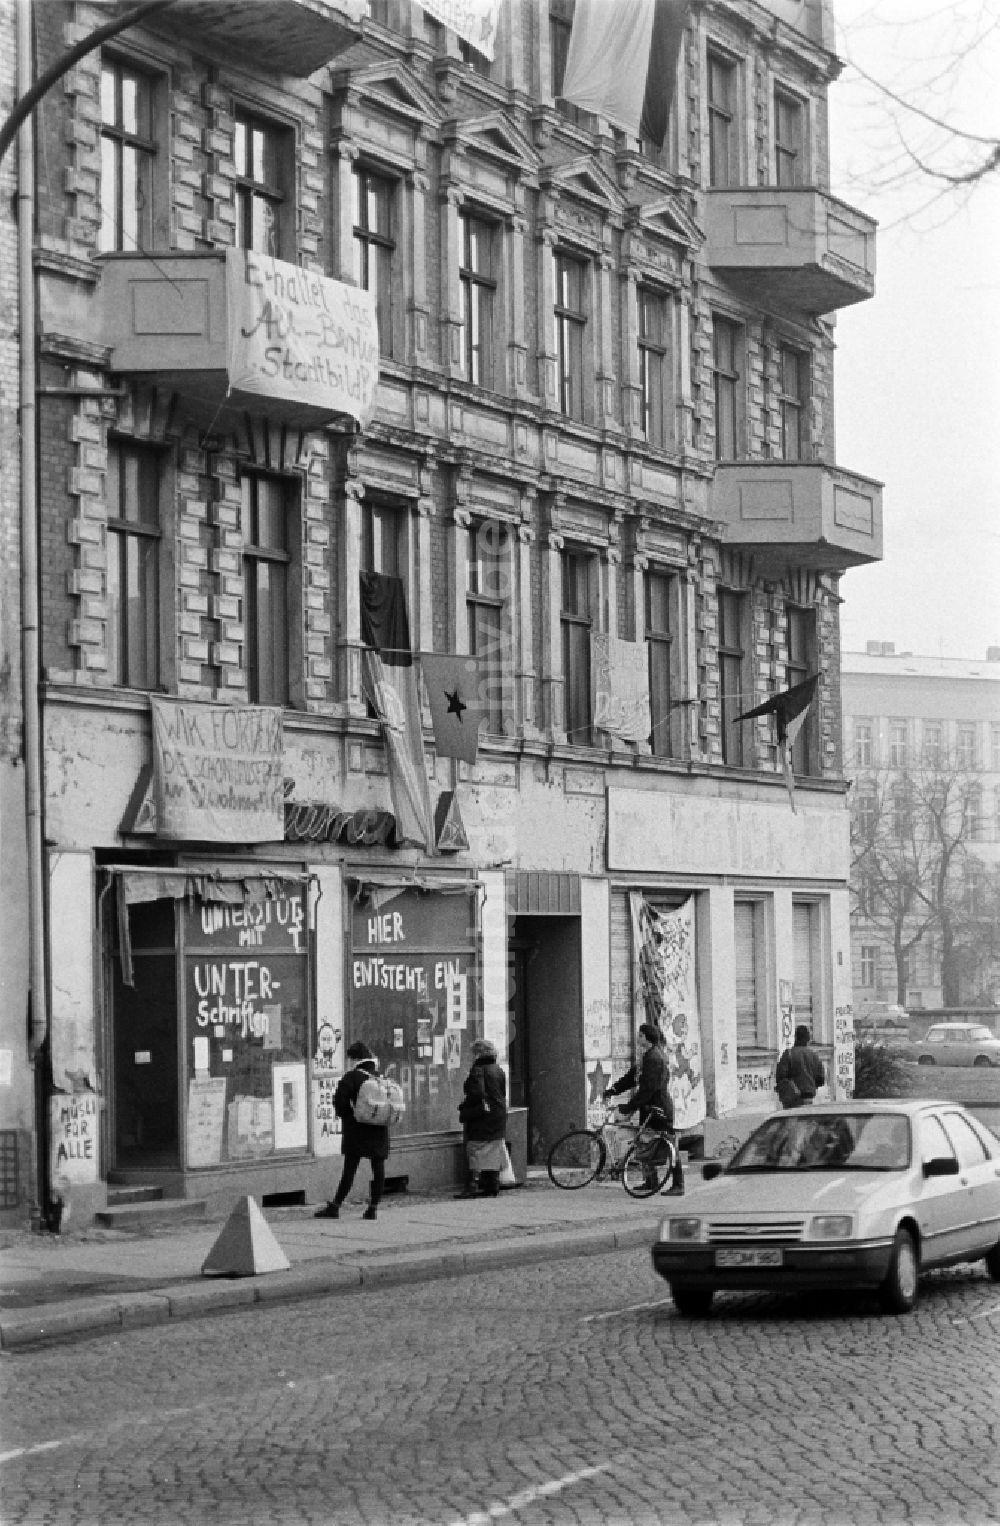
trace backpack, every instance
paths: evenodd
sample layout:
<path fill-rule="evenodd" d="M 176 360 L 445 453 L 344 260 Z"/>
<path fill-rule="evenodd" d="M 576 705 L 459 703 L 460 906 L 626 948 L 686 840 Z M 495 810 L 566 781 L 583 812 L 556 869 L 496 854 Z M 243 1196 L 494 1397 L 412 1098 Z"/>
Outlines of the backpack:
<path fill-rule="evenodd" d="M 359 1123 L 385 1126 L 399 1123 L 405 1112 L 405 1104 L 402 1089 L 397 1082 L 381 1075 L 366 1077 L 353 1104 L 354 1116 Z"/>

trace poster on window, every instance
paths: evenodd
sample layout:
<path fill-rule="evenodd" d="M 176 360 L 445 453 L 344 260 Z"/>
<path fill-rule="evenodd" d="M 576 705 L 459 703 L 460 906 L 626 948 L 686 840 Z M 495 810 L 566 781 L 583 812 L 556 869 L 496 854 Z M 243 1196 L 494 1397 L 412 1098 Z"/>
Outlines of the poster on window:
<path fill-rule="evenodd" d="M 653 1023 L 663 1032 L 670 1071 L 670 1092 L 674 1104 L 675 1126 L 678 1130 L 690 1129 L 705 1121 L 706 1103 L 702 1056 L 702 1043 L 695 974 L 695 936 L 694 897 L 690 897 L 679 907 L 665 911 L 656 907 L 640 892 L 629 893 L 633 935 L 633 983 L 635 1024 Z"/>
<path fill-rule="evenodd" d="M 594 726 L 623 741 L 635 742 L 648 740 L 652 729 L 649 691 L 647 646 L 645 642 L 625 641 L 607 633 L 591 632 L 591 667 L 593 688 Z"/>
<path fill-rule="evenodd" d="M 284 840 L 283 713 L 280 707 L 221 704 L 180 700 L 155 695 L 151 696 L 154 780 L 158 834 L 166 837 L 207 842 L 244 843 Z"/>

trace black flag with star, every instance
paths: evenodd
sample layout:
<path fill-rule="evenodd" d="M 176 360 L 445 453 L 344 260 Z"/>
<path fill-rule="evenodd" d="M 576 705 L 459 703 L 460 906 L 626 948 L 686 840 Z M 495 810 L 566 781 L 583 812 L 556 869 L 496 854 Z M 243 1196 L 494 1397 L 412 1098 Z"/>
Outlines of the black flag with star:
<path fill-rule="evenodd" d="M 476 761 L 480 726 L 484 714 L 479 692 L 480 680 L 479 664 L 473 656 L 457 654 L 421 653 L 420 660 L 431 712 L 436 750 L 439 756 L 457 758 L 470 763 Z"/>

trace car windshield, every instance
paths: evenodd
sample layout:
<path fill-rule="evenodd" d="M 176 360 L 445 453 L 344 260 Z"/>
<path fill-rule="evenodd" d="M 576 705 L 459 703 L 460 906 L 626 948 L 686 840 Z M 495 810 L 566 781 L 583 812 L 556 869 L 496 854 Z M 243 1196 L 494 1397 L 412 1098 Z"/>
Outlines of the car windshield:
<path fill-rule="evenodd" d="M 910 1137 L 908 1120 L 902 1115 L 861 1114 L 794 1116 L 776 1115 L 757 1129 L 734 1156 L 728 1168 L 729 1173 L 748 1173 L 756 1171 L 894 1171 L 906 1169 L 910 1159 Z"/>

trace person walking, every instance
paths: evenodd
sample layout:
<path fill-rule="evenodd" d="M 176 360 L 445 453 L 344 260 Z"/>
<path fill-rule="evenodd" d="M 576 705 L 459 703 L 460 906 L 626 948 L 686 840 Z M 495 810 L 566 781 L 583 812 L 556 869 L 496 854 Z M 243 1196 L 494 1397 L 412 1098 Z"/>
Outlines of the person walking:
<path fill-rule="evenodd" d="M 378 1072 L 378 1060 L 364 1042 L 356 1041 L 347 1048 L 347 1058 L 355 1063 L 340 1079 L 334 1094 L 334 1110 L 342 1125 L 342 1143 L 343 1167 L 335 1198 L 314 1213 L 316 1218 L 339 1218 L 340 1210 L 352 1187 L 361 1159 L 368 1158 L 371 1164 L 371 1180 L 369 1201 L 362 1217 L 366 1220 L 375 1220 L 384 1188 L 385 1164 L 390 1149 L 389 1126 L 361 1122 L 354 1116 L 354 1104 L 364 1083 Z"/>
<path fill-rule="evenodd" d="M 803 1024 L 796 1026 L 793 1047 L 785 1050 L 779 1059 L 775 1070 L 776 1088 L 783 1107 L 789 1108 L 812 1103 L 818 1088 L 826 1079 L 823 1062 L 811 1045 L 811 1034 L 808 1026 Z"/>
<path fill-rule="evenodd" d="M 673 1102 L 669 1088 L 670 1073 L 669 1062 L 663 1048 L 663 1035 L 654 1024 L 644 1023 L 638 1029 L 639 1063 L 631 1067 L 620 1080 L 604 1092 L 604 1099 L 635 1089 L 628 1103 L 620 1106 L 620 1112 L 626 1116 L 638 1111 L 640 1125 L 645 1125 L 656 1132 L 669 1134 L 675 1143 Z M 678 1149 L 667 1195 L 681 1195 L 685 1191 L 683 1165 Z"/>
<path fill-rule="evenodd" d="M 508 1114 L 505 1075 L 497 1060 L 497 1049 L 487 1039 L 477 1039 L 472 1046 L 472 1063 L 463 1087 L 464 1095 L 458 1109 L 459 1118 L 463 1125 L 467 1169 L 466 1186 L 457 1197 L 498 1196 L 500 1188 L 500 1175 L 506 1163 L 505 1138 Z"/>

